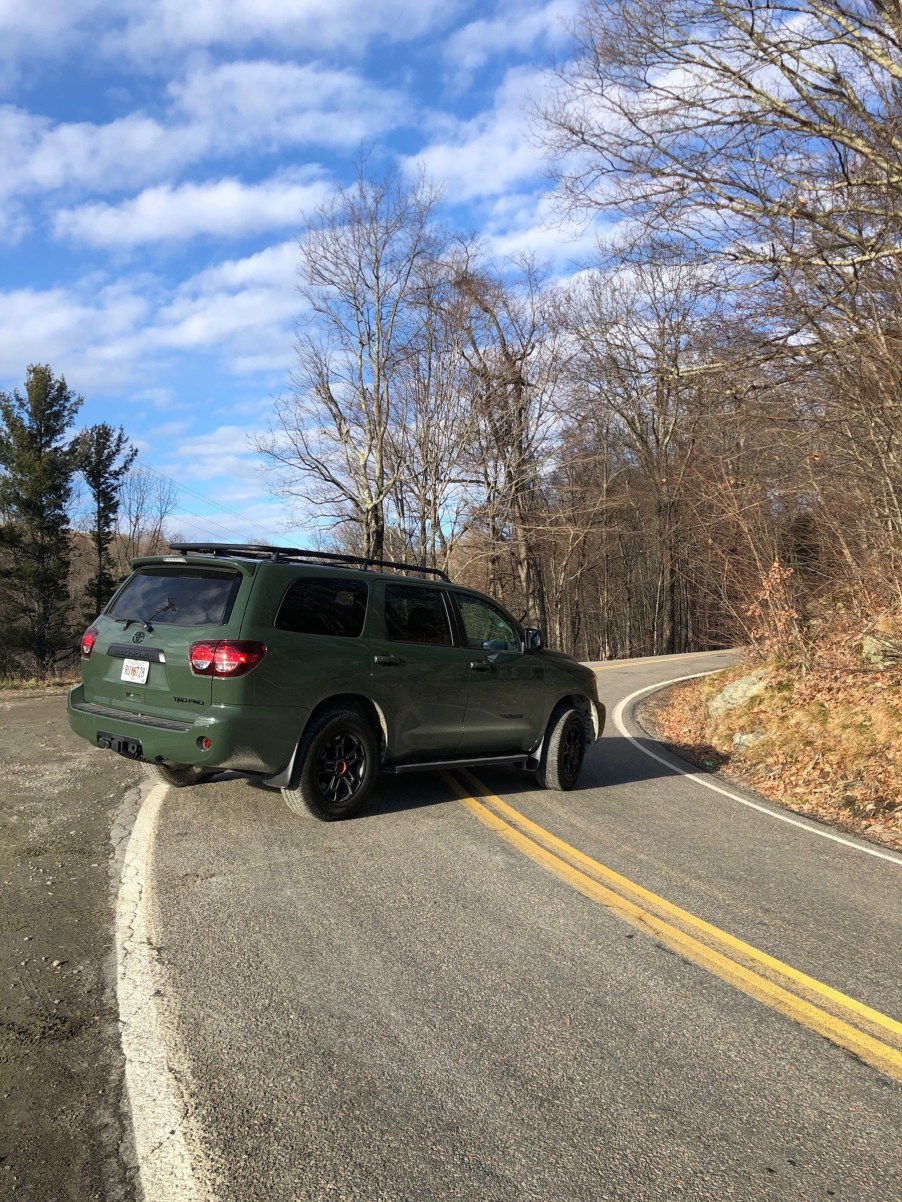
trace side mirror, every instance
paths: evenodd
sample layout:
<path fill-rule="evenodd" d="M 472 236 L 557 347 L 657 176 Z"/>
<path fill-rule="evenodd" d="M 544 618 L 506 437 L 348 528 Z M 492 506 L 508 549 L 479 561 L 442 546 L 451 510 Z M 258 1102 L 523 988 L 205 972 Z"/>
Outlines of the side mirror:
<path fill-rule="evenodd" d="M 540 649 L 543 645 L 543 639 L 541 630 L 534 628 L 525 628 L 525 650 L 528 652 Z"/>

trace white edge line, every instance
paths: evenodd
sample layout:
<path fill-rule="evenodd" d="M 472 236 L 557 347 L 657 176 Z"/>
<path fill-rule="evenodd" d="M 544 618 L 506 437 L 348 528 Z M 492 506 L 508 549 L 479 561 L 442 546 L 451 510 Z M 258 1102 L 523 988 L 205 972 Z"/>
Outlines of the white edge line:
<path fill-rule="evenodd" d="M 612 711 L 612 719 L 619 732 L 646 755 L 672 770 L 709 789 L 779 821 L 787 823 L 814 835 L 842 844 L 860 852 L 888 861 L 898 867 L 902 867 L 902 860 L 893 853 L 875 848 L 823 829 L 755 802 L 712 782 L 703 775 L 683 768 L 678 764 L 659 755 L 646 747 L 626 730 L 623 719 L 626 707 L 644 694 L 684 681 L 695 679 L 709 675 L 709 671 L 670 679 L 637 690 L 620 701 Z"/>
<path fill-rule="evenodd" d="M 165 1040 L 155 998 L 161 985 L 147 909 L 148 869 L 160 808 L 168 786 L 157 785 L 146 795 L 135 818 L 123 858 L 116 907 L 117 996 L 126 1087 L 137 1161 L 144 1202 L 205 1202 L 208 1195 L 194 1175 L 184 1133 L 185 1107 L 168 1061 Z"/>

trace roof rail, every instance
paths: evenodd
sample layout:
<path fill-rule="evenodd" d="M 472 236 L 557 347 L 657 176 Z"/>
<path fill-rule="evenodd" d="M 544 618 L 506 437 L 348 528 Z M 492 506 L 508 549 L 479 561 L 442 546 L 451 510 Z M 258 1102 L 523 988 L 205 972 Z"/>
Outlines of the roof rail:
<path fill-rule="evenodd" d="M 246 557 L 277 562 L 288 562 L 321 561 L 333 563 L 339 566 L 377 567 L 438 577 L 446 582 L 450 582 L 448 575 L 443 570 L 401 562 L 300 548 L 275 547 L 262 544 L 200 543 L 170 543 L 170 549 L 175 552 L 215 556 Z"/>

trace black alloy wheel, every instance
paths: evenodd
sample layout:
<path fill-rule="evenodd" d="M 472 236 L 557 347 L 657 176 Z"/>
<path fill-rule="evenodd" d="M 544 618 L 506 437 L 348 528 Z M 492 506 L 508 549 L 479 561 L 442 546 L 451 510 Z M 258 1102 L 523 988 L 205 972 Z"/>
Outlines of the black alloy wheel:
<path fill-rule="evenodd" d="M 560 773 L 562 780 L 571 781 L 575 783 L 579 776 L 585 755 L 585 734 L 583 721 L 580 715 L 575 714 L 566 725 L 561 742 L 559 755 L 560 759 Z"/>
<path fill-rule="evenodd" d="M 367 765 L 367 753 L 362 741 L 351 732 L 345 731 L 335 735 L 323 745 L 318 755 L 314 771 L 315 783 L 322 797 L 332 806 L 340 806 L 352 800 L 364 783 Z"/>
<path fill-rule="evenodd" d="M 353 710 L 325 712 L 306 730 L 297 749 L 295 775 L 291 786 L 282 789 L 283 796 L 290 809 L 298 815 L 312 816 L 322 821 L 334 821 L 353 817 L 364 808 L 374 787 L 379 767 L 379 750 L 374 730 L 361 713 Z"/>
<path fill-rule="evenodd" d="M 574 708 L 568 707 L 559 709 L 553 714 L 549 724 L 536 777 L 542 787 L 553 790 L 565 791 L 575 788 L 581 773 L 587 746 L 586 722 L 582 713 Z"/>

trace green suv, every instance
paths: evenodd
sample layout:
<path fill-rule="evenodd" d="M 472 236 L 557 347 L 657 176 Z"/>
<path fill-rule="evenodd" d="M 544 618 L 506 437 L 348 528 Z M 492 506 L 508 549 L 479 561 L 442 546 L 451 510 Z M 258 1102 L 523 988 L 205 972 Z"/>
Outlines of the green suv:
<path fill-rule="evenodd" d="M 290 808 L 326 821 L 351 817 L 365 806 L 379 772 L 506 762 L 533 771 L 544 788 L 569 789 L 577 784 L 587 746 L 601 735 L 605 718 L 594 674 L 568 656 L 544 649 L 539 631 L 522 628 L 501 606 L 478 592 L 456 585 L 438 570 L 301 549 L 179 542 L 170 555 L 142 558 L 82 639 L 82 682 L 69 693 L 68 710 L 71 728 L 94 745 L 143 762 L 149 774 L 178 787 L 223 769 L 258 774 L 269 787 L 280 788 Z"/>

